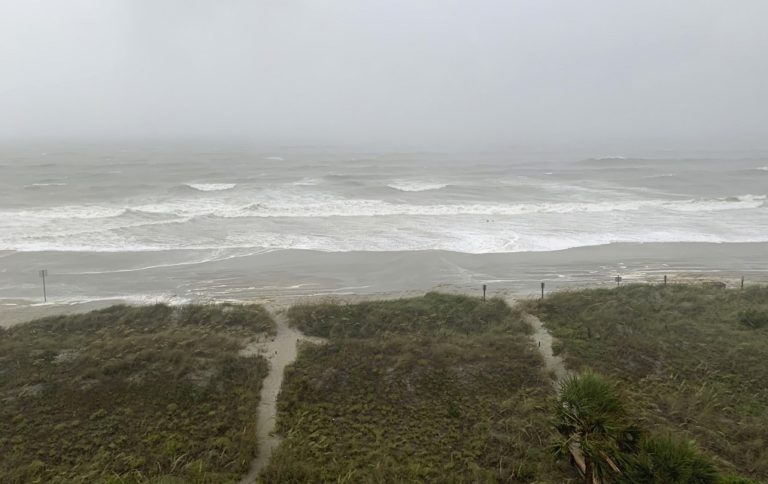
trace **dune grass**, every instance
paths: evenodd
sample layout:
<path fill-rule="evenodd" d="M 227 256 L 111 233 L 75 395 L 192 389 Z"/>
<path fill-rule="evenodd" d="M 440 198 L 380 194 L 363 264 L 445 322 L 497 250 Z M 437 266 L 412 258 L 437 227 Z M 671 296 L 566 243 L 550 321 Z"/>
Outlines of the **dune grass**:
<path fill-rule="evenodd" d="M 493 298 L 483 302 L 480 298 L 431 292 L 423 297 L 392 300 L 371 301 L 354 304 L 336 304 L 332 303 L 292 306 L 287 313 L 292 324 L 308 335 L 334 339 L 355 338 L 367 338 L 395 334 L 478 334 L 500 326 L 516 333 L 524 333 L 531 330 L 520 318 L 519 313 L 513 310 L 501 299 Z"/>
<path fill-rule="evenodd" d="M 329 345 L 303 347 L 295 364 L 288 368 L 278 403 L 278 430 L 286 437 L 262 476 L 264 482 L 535 482 L 562 482 L 567 470 L 557 466 L 548 454 L 547 443 L 552 431 L 548 426 L 548 398 L 551 387 L 541 370 L 542 362 L 525 337 L 528 329 L 518 313 L 501 301 L 431 293 L 423 297 L 348 305 L 326 304 L 293 307 L 288 313 L 291 323 L 311 335 L 330 338 Z"/>
<path fill-rule="evenodd" d="M 749 287 L 743 290 L 729 290 L 697 285 L 629 285 L 615 289 L 598 289 L 556 293 L 544 300 L 528 302 L 524 307 L 541 318 L 559 342 L 566 364 L 576 370 L 591 368 L 621 381 L 646 428 L 660 434 L 668 433 L 695 440 L 703 451 L 714 458 L 717 465 L 724 472 L 738 472 L 764 482 L 768 478 L 768 328 L 760 324 L 768 306 L 768 287 Z"/>
<path fill-rule="evenodd" d="M 210 305 L 174 308 L 164 305 L 140 307 L 116 306 L 85 314 L 47 318 L 16 326 L 0 334 L 0 482 L 237 482 L 256 454 L 254 424 L 262 381 L 268 370 L 264 358 L 237 356 L 244 340 L 275 331 L 274 322 L 261 306 Z"/>

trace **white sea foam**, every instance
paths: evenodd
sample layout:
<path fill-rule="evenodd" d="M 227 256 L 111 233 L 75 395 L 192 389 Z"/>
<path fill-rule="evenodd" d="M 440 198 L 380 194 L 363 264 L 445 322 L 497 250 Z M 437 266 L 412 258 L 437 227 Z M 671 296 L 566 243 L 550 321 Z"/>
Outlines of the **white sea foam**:
<path fill-rule="evenodd" d="M 39 223 L 39 220 L 74 219 L 90 219 L 112 217 L 118 216 L 125 213 L 125 209 L 120 207 L 115 207 L 96 205 L 68 205 L 70 206 L 46 207 L 36 209 L 6 210 L 0 211 L 0 227 L 5 222 L 16 220 L 34 219 L 31 223 Z"/>
<path fill-rule="evenodd" d="M 768 172 L 768 166 L 762 166 L 761 167 L 757 167 L 754 169 L 760 171 L 764 171 Z"/>
<path fill-rule="evenodd" d="M 402 191 L 409 192 L 417 192 L 433 190 L 438 190 L 447 187 L 447 184 L 434 182 L 401 180 L 399 181 L 394 181 L 386 186 Z"/>
<path fill-rule="evenodd" d="M 292 182 L 292 185 L 297 186 L 315 186 L 320 184 L 321 180 L 317 178 L 301 178 L 303 179 Z"/>
<path fill-rule="evenodd" d="M 68 183 L 60 182 L 51 182 L 47 183 L 34 183 L 27 185 L 25 185 L 25 188 L 32 188 L 53 187 L 57 187 L 66 186 L 67 184 Z"/>
<path fill-rule="evenodd" d="M 159 264 L 122 269 L 95 271 L 87 271 L 63 273 L 59 275 L 90 275 L 137 272 L 157 269 L 201 264 L 215 262 L 244 257 L 271 252 L 276 249 L 262 248 L 255 248 L 244 251 L 239 251 L 235 253 L 230 253 L 225 250 L 218 248 L 214 250 L 214 254 L 197 259 L 173 263 Z M 209 249 L 203 248 L 197 248 L 198 251 L 206 251 Z M 140 250 L 139 252 L 145 252 L 148 250 Z M 174 249 L 165 249 L 168 250 L 176 250 Z"/>
<path fill-rule="evenodd" d="M 219 191 L 228 190 L 233 188 L 237 185 L 234 183 L 190 183 L 186 185 L 200 191 L 206 192 L 215 191 Z"/>
<path fill-rule="evenodd" d="M 768 242 L 768 233 L 749 227 L 724 225 L 723 220 L 716 223 L 724 228 L 715 233 L 712 227 L 677 229 L 673 217 L 646 224 L 641 215 L 621 227 L 597 226 L 579 230 L 563 230 L 562 225 L 567 219 L 558 220 L 556 227 L 515 225 L 508 222 L 482 223 L 475 218 L 464 218 L 459 220 L 423 219 L 396 220 L 387 224 L 369 222 L 362 225 L 358 222 L 340 223 L 322 233 L 312 233 L 299 227 L 270 231 L 244 232 L 224 239 L 214 248 L 208 241 L 190 236 L 187 240 L 153 241 L 122 240 L 118 237 L 48 238 L 35 241 L 27 240 L 6 241 L 0 238 L 0 248 L 10 242 L 17 251 L 129 252 L 168 251 L 184 248 L 204 251 L 199 258 L 175 263 L 157 264 L 104 272 L 131 272 L 218 261 L 284 249 L 299 249 L 331 252 L 441 250 L 469 253 L 486 253 L 554 251 L 577 247 L 602 245 L 620 242 L 646 243 L 651 242 Z M 235 251 L 227 255 L 211 256 L 211 250 L 221 248 Z M 390 225 L 398 227 L 398 231 L 389 230 Z"/>
<path fill-rule="evenodd" d="M 610 200 L 598 202 L 558 202 L 512 203 L 491 202 L 436 204 L 418 204 L 394 203 L 376 199 L 351 199 L 318 193 L 306 195 L 276 191 L 263 193 L 250 204 L 248 200 L 182 199 L 127 207 L 93 206 L 66 206 L 33 210 L 10 210 L 0 211 L 0 227 L 14 226 L 14 220 L 28 226 L 31 219 L 34 225 L 46 220 L 85 219 L 102 219 L 133 215 L 156 216 L 165 215 L 171 218 L 156 223 L 167 223 L 183 221 L 194 217 L 211 216 L 226 218 L 255 217 L 366 217 L 404 215 L 410 216 L 501 215 L 590 213 L 633 211 L 648 209 L 657 209 L 685 212 L 705 212 L 761 208 L 768 198 L 764 195 L 744 195 L 728 198 L 671 200 L 649 199 Z M 140 221 L 143 225 L 153 221 Z"/>
<path fill-rule="evenodd" d="M 158 270 L 172 266 L 216 262 L 233 254 L 252 254 L 261 250 L 300 249 L 331 251 L 445 250 L 471 253 L 544 251 L 617 242 L 768 242 L 768 201 L 764 193 L 745 194 L 717 199 L 728 187 L 746 187 L 743 170 L 726 171 L 712 179 L 716 196 L 695 196 L 690 193 L 704 193 L 705 187 L 696 185 L 702 174 L 683 161 L 654 172 L 641 172 L 625 187 L 612 173 L 592 169 L 578 172 L 578 165 L 558 167 L 500 166 L 442 167 L 439 176 L 417 164 L 389 167 L 358 164 L 296 167 L 272 157 L 275 163 L 263 163 L 265 172 L 256 184 L 247 169 L 227 179 L 238 183 L 193 183 L 181 188 L 183 181 L 219 181 L 223 175 L 182 172 L 183 167 L 169 166 L 158 183 L 128 178 L 125 186 L 117 186 L 113 175 L 105 181 L 84 169 L 85 179 L 72 182 L 85 188 L 80 204 L 71 190 L 21 190 L 23 183 L 15 183 L 19 195 L 8 193 L 0 212 L 0 251 L 92 251 L 107 252 L 201 250 L 193 254 L 172 254 L 118 267 L 126 271 Z M 666 179 L 664 192 L 640 176 L 664 177 L 673 171 L 679 175 Z M 18 180 L 59 181 L 53 173 L 47 180 L 34 173 Z M 176 189 L 168 190 L 168 180 L 175 180 Z M 541 174 L 551 169 L 558 177 Z M 109 270 L 101 266 L 82 270 Z M 446 189 L 449 180 L 460 180 Z M 634 161 L 614 162 L 623 166 Z M 746 169 L 763 162 L 751 162 Z M 133 175 L 127 168 L 125 178 Z"/>
<path fill-rule="evenodd" d="M 179 306 L 193 303 L 192 299 L 171 294 L 132 294 L 128 295 L 121 295 L 94 297 L 77 296 L 61 297 L 55 297 L 46 302 L 28 304 L 32 307 L 62 305 L 73 305 L 109 301 L 121 301 L 133 305 L 166 304 L 170 306 Z"/>

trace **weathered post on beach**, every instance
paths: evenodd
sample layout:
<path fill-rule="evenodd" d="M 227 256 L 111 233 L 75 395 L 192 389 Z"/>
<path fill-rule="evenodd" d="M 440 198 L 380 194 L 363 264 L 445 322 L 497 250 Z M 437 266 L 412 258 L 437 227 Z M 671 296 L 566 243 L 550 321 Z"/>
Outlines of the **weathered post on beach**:
<path fill-rule="evenodd" d="M 47 302 L 47 298 L 46 287 L 45 278 L 48 274 L 48 270 L 46 269 L 43 269 L 39 270 L 39 275 L 42 279 L 43 292 L 44 296 L 44 302 Z"/>
<path fill-rule="evenodd" d="M 619 287 L 622 280 L 622 277 L 619 275 L 618 274 L 615 278 L 616 284 L 617 282 L 617 287 Z"/>
<path fill-rule="evenodd" d="M 541 298 L 543 301 L 544 297 L 545 282 L 541 282 Z"/>
<path fill-rule="evenodd" d="M 741 289 L 745 288 L 744 287 L 744 277 L 742 274 L 741 279 Z"/>
<path fill-rule="evenodd" d="M 667 285 L 667 275 L 664 275 L 664 285 Z"/>
<path fill-rule="evenodd" d="M 483 289 L 483 301 L 487 300 L 486 299 L 486 295 L 487 285 L 485 284 L 484 283 L 482 287 Z"/>

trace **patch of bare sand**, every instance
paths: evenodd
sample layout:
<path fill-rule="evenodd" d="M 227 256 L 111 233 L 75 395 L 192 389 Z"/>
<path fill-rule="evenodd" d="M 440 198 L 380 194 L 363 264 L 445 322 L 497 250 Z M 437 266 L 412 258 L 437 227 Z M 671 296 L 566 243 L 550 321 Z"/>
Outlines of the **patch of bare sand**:
<path fill-rule="evenodd" d="M 8 328 L 14 325 L 45 317 L 85 313 L 91 311 L 108 307 L 113 305 L 126 303 L 126 301 L 121 299 L 111 299 L 74 303 L 31 303 L 27 300 L 3 300 L 0 304 L 0 327 Z"/>
<path fill-rule="evenodd" d="M 547 373 L 553 376 L 553 383 L 557 389 L 560 382 L 566 378 L 570 373 L 566 368 L 562 359 L 559 355 L 555 355 L 552 346 L 554 339 L 546 328 L 541 320 L 535 316 L 525 313 L 524 318 L 534 331 L 530 336 L 530 338 L 544 360 L 545 366 Z"/>
<path fill-rule="evenodd" d="M 252 462 L 250 472 L 241 480 L 242 484 L 254 483 L 259 473 L 269 462 L 274 451 L 281 442 L 281 438 L 273 432 L 276 424 L 277 398 L 282 385 L 285 367 L 294 362 L 297 356 L 299 342 L 307 342 L 315 344 L 325 344 L 325 339 L 306 336 L 296 329 L 289 326 L 285 312 L 272 312 L 277 328 L 276 336 L 263 336 L 259 339 L 250 343 L 241 351 L 241 355 L 246 356 L 262 355 L 269 361 L 269 372 L 263 382 L 260 398 L 257 421 L 258 457 Z"/>

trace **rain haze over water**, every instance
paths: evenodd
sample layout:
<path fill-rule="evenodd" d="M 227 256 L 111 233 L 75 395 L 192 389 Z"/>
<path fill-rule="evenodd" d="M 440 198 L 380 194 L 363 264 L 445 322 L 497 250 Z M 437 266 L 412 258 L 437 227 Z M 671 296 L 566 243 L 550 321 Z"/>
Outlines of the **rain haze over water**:
<path fill-rule="evenodd" d="M 489 258 L 636 243 L 733 243 L 753 247 L 768 242 L 768 30 L 763 29 L 768 7 L 763 1 L 527 2 L 400 2 L 74 1 L 65 3 L 48 1 L 0 3 L 0 174 L 0 296 L 9 300 L 37 297 L 36 267 L 51 268 L 52 293 L 65 300 L 124 296 L 244 298 L 278 288 L 312 292 L 426 288 L 439 284 L 511 280 L 513 268 L 521 279 L 569 279 L 567 272 L 604 276 L 626 267 L 624 257 L 593 254 L 567 269 Z M 723 261 L 702 251 L 681 266 L 686 269 L 746 270 L 767 257 Z M 655 253 L 638 260 L 634 270 L 665 270 L 653 257 L 674 265 L 675 257 Z M 421 279 L 408 279 L 413 254 L 422 250 L 435 260 L 419 270 Z"/>
<path fill-rule="evenodd" d="M 224 137 L 282 145 L 311 144 L 374 147 L 397 151 L 462 146 L 474 149 L 516 146 L 589 145 L 611 151 L 592 155 L 635 154 L 634 149 L 765 149 L 768 119 L 764 86 L 768 85 L 768 32 L 764 27 L 768 6 L 763 0 L 599 1 L 343 1 L 71 0 L 0 3 L 0 105 L 0 138 L 80 138 L 91 142 L 100 138 Z"/>
<path fill-rule="evenodd" d="M 568 162 L 510 162 L 509 157 L 483 155 L 409 154 L 345 157 L 295 149 L 293 154 L 255 156 L 247 153 L 168 153 L 143 159 L 141 154 L 131 153 L 84 163 L 80 155 L 52 153 L 34 156 L 39 161 L 5 165 L 0 217 L 0 249 L 23 251 L 162 251 L 178 249 L 217 250 L 223 254 L 282 249 L 305 249 L 323 251 L 397 251 L 434 249 L 471 253 L 544 251 L 620 242 L 767 242 L 768 238 L 767 168 L 758 160 L 691 160 L 600 158 Z"/>

